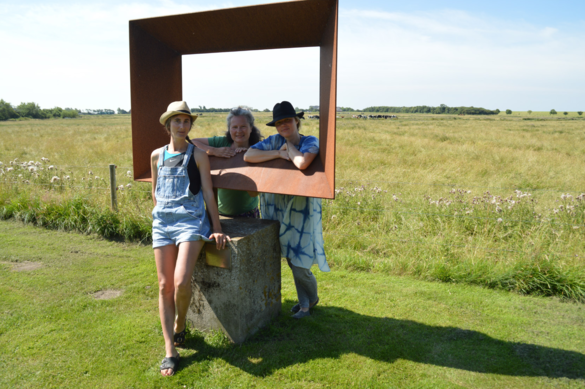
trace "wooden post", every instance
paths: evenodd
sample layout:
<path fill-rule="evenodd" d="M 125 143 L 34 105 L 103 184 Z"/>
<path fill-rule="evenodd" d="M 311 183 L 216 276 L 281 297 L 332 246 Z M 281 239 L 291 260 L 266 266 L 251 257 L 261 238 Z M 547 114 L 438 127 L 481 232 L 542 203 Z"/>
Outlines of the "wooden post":
<path fill-rule="evenodd" d="M 117 196 L 116 171 L 115 173 L 116 166 L 110 163 L 109 167 L 110 179 L 111 201 L 111 206 L 113 211 L 117 212 L 118 209 L 117 204 Z"/>

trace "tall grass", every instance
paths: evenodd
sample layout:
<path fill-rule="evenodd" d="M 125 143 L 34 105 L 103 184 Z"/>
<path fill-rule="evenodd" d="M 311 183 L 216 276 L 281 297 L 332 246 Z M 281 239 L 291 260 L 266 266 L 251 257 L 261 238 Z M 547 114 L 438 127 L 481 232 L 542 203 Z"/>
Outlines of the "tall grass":
<path fill-rule="evenodd" d="M 336 200 L 324 202 L 323 222 L 328 258 L 332 266 L 359 271 L 372 271 L 415 276 L 423 279 L 474 284 L 528 294 L 559 296 L 574 300 L 585 300 L 584 242 L 585 222 L 585 179 L 581 173 L 585 170 L 583 121 L 557 118 L 540 121 L 525 120 L 536 115 L 484 117 L 432 115 L 399 115 L 397 120 L 366 120 L 338 119 Z M 99 234 L 106 237 L 146 241 L 150 239 L 151 212 L 150 184 L 132 182 L 126 172 L 131 165 L 129 117 L 85 118 L 70 120 L 5 122 L 0 125 L 0 216 L 53 228 Z M 207 114 L 198 119 L 193 137 L 218 135 L 224 132 L 224 115 Z M 109 209 L 109 190 L 106 176 L 108 162 L 119 166 L 119 213 Z M 318 121 L 305 120 L 301 132 L 318 136 Z M 257 118 L 258 123 L 270 121 L 269 114 L 260 113 Z M 75 142 L 76 147 L 64 150 L 63 145 Z M 266 129 L 264 135 L 272 134 L 273 129 Z M 31 133 L 36 142 L 30 145 Z"/>

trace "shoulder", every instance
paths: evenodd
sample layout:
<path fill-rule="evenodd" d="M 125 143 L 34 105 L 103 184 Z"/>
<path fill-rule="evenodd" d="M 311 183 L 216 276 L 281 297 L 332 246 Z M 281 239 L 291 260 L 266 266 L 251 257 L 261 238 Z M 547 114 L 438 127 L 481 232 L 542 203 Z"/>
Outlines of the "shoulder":
<path fill-rule="evenodd" d="M 220 147 L 229 146 L 230 144 L 226 136 L 213 136 L 215 137 L 208 138 L 208 140 L 209 146 L 216 147 Z"/>
<path fill-rule="evenodd" d="M 195 148 L 193 152 L 193 158 L 197 164 L 197 166 L 200 166 L 201 163 L 208 163 L 208 156 L 206 152 L 200 149 L 196 148 Z"/>
<path fill-rule="evenodd" d="M 301 137 L 300 146 L 299 144 L 301 152 L 318 153 L 319 149 L 319 139 L 314 136 L 305 136 Z"/>
<path fill-rule="evenodd" d="M 251 148 L 263 150 L 273 150 L 278 149 L 285 143 L 285 139 L 280 135 L 279 134 L 275 134 L 268 137 L 252 146 L 251 147 Z"/>
<path fill-rule="evenodd" d="M 151 154 L 151 162 L 155 163 L 158 162 L 159 157 L 164 149 L 165 148 L 157 148 L 159 149 L 155 149 Z"/>

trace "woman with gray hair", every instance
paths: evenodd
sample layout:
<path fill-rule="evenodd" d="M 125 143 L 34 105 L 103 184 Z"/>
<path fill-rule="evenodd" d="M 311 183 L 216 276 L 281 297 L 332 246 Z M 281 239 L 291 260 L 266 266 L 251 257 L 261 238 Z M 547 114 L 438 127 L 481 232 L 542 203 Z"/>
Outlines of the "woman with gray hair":
<path fill-rule="evenodd" d="M 230 158 L 241 152 L 245 152 L 249 147 L 257 143 L 263 138 L 259 130 L 254 124 L 255 120 L 250 110 L 240 106 L 239 107 L 231 109 L 227 117 L 227 130 L 224 136 L 216 136 L 209 138 L 201 138 L 193 139 L 192 142 L 200 149 L 204 151 L 209 155 L 224 158 Z M 259 218 L 258 203 L 258 192 L 252 192 L 224 189 L 218 189 L 218 206 L 220 215 L 227 216 L 236 217 Z"/>

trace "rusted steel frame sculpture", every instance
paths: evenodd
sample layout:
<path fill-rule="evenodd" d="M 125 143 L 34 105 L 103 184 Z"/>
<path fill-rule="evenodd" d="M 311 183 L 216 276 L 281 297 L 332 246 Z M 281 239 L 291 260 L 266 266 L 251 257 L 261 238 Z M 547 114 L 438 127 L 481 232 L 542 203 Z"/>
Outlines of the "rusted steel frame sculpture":
<path fill-rule="evenodd" d="M 168 142 L 168 138 L 157 123 L 160 115 L 171 101 L 182 100 L 182 55 L 285 48 L 320 47 L 320 120 L 319 125 L 320 155 L 307 170 L 301 171 L 285 160 L 275 160 L 259 164 L 249 164 L 243 161 L 241 153 L 230 159 L 210 157 L 213 185 L 219 188 L 234 189 L 327 198 L 334 198 L 337 62 L 338 0 L 302 0 L 136 20 L 129 21 L 130 48 L 132 135 L 134 179 L 138 181 L 151 181 L 150 164 L 150 152 Z M 282 29 L 282 21 L 293 17 L 295 22 Z M 286 99 L 286 96 L 274 96 L 274 102 Z"/>

